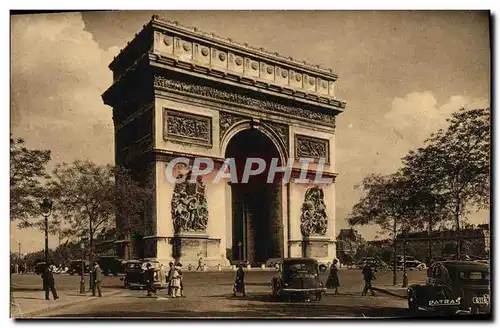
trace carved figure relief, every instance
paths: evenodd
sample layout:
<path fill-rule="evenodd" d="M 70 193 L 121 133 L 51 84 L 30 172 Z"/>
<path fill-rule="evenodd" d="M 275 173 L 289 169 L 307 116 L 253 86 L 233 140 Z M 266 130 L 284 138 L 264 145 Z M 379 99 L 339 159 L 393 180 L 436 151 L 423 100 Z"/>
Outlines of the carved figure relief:
<path fill-rule="evenodd" d="M 295 142 L 295 158 L 310 158 L 319 159 L 324 158 L 329 163 L 329 141 L 325 139 L 320 139 L 306 136 L 296 135 Z"/>
<path fill-rule="evenodd" d="M 217 89 L 211 87 L 187 83 L 176 80 L 168 79 L 162 76 L 155 76 L 154 83 L 155 87 L 179 91 L 220 100 L 230 102 L 237 105 L 249 106 L 255 109 L 263 109 L 284 114 L 288 116 L 294 116 L 299 118 L 308 120 L 314 123 L 332 127 L 335 128 L 335 116 L 330 115 L 315 111 L 305 109 L 298 107 L 293 107 L 270 101 L 257 99 L 246 96 Z"/>
<path fill-rule="evenodd" d="M 237 122 L 242 120 L 249 119 L 248 117 L 227 112 L 220 111 L 219 114 L 219 136 L 221 141 L 223 137 L 226 132 L 231 126 Z"/>
<path fill-rule="evenodd" d="M 320 187 L 316 186 L 308 189 L 306 192 L 304 202 L 301 209 L 302 212 L 301 217 L 301 231 L 303 236 L 320 235 L 325 235 L 327 230 L 328 219 L 326 211 L 326 207 L 324 201 L 324 195 L 323 191 Z"/>
<path fill-rule="evenodd" d="M 279 138 L 281 140 L 286 151 L 288 154 L 289 148 L 289 131 L 288 126 L 283 124 L 267 121 L 264 122 L 265 127 L 266 126 L 273 131 L 274 131 Z"/>
<path fill-rule="evenodd" d="M 190 140 L 196 142 L 194 143 L 212 144 L 211 135 L 211 118 L 197 115 L 189 114 L 172 110 L 165 109 L 164 116 L 164 139 L 175 139 L 183 141 Z"/>
<path fill-rule="evenodd" d="M 205 192 L 205 186 L 201 177 L 198 177 L 196 182 L 190 182 L 190 170 L 186 174 L 186 181 L 175 184 L 171 204 L 173 223 L 175 233 L 194 231 L 199 232 L 205 232 L 208 221 L 208 207 Z M 178 179 L 183 177 L 185 173 L 179 173 L 177 177 Z"/>

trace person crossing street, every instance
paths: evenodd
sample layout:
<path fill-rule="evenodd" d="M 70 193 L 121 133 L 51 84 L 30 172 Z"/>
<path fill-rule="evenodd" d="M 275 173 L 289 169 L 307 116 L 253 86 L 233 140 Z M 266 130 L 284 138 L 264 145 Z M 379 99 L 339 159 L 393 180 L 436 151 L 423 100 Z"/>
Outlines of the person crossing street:
<path fill-rule="evenodd" d="M 372 280 L 376 280 L 372 269 L 369 263 L 365 261 L 365 264 L 362 270 L 362 272 L 365 284 L 362 293 L 363 296 L 367 296 L 366 295 L 369 289 L 370 291 L 372 296 L 375 296 L 374 289 L 373 291 L 372 284 Z"/>
<path fill-rule="evenodd" d="M 98 296 L 98 297 L 102 297 L 101 286 L 102 279 L 103 273 L 102 275 L 102 270 L 97 262 L 94 263 L 93 273 L 94 283 L 92 287 L 92 295 L 95 296 L 96 296 L 96 290 L 97 288 Z"/>

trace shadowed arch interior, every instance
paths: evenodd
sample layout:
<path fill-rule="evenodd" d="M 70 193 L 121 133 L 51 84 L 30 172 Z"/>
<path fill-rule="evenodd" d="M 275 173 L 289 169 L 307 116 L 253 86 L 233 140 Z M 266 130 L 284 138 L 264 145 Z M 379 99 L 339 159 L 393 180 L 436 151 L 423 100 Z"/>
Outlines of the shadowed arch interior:
<path fill-rule="evenodd" d="M 239 184 L 231 184 L 232 204 L 232 261 L 246 260 L 255 265 L 264 263 L 269 258 L 281 257 L 283 253 L 282 247 L 283 235 L 281 223 L 281 184 L 276 178 L 274 183 L 267 183 L 268 172 L 272 158 L 278 158 L 278 165 L 281 165 L 279 153 L 272 141 L 263 133 L 257 129 L 252 128 L 238 132 L 230 141 L 226 149 L 225 157 L 235 159 Z M 248 183 L 240 183 L 247 158 L 262 158 L 266 163 L 266 168 L 263 173 L 256 176 L 250 176 Z"/>

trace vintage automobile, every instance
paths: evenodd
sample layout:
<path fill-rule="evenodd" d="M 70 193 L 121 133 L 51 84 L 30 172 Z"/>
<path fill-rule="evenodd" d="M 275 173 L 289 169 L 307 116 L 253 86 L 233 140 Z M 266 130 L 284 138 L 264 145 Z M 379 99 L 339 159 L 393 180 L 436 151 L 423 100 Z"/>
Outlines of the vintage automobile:
<path fill-rule="evenodd" d="M 427 272 L 427 282 L 423 285 L 416 284 L 408 287 L 408 305 L 410 310 L 416 313 L 419 309 L 432 310 L 444 315 L 453 315 L 459 313 L 468 313 L 477 314 L 490 312 L 490 288 L 489 269 L 487 265 L 480 263 L 468 261 L 443 261 L 439 262 L 434 262 L 429 268 Z"/>
<path fill-rule="evenodd" d="M 273 277 L 271 282 L 272 288 L 272 296 L 289 301 L 296 299 L 310 299 L 311 296 L 314 296 L 316 300 L 321 300 L 322 296 L 326 291 L 326 288 L 320 280 L 319 273 L 319 266 L 317 260 L 309 258 L 286 258 L 280 264 L 279 273 L 277 277 Z"/>
<path fill-rule="evenodd" d="M 166 277 L 163 277 L 160 271 L 159 263 L 155 261 L 134 260 L 130 260 L 125 262 L 125 276 L 120 279 L 124 282 L 124 288 L 144 288 L 146 284 L 144 277 L 144 273 L 147 267 L 147 264 L 150 263 L 155 270 L 154 278 L 155 276 L 154 286 L 157 288 L 166 288 Z"/>
<path fill-rule="evenodd" d="M 69 265 L 67 272 L 68 273 L 71 275 L 75 275 L 75 274 L 79 275 L 81 274 L 82 262 L 81 260 L 72 260 Z M 90 262 L 88 261 L 84 261 L 84 273 L 89 273 L 90 271 Z"/>

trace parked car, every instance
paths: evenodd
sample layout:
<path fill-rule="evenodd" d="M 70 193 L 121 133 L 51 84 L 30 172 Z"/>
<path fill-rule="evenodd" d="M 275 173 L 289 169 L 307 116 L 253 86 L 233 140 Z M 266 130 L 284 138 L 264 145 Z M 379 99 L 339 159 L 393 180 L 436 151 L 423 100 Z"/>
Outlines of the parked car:
<path fill-rule="evenodd" d="M 99 264 L 104 275 L 108 276 L 109 275 L 117 276 L 119 273 L 123 273 L 124 271 L 122 263 L 122 260 L 117 258 L 116 256 L 100 256 L 96 259 Z"/>
<path fill-rule="evenodd" d="M 77 274 L 77 275 L 81 274 L 82 268 L 82 261 L 80 260 L 72 260 L 69 265 L 68 268 L 67 272 L 71 275 Z M 90 262 L 88 261 L 84 261 L 84 273 L 89 273 L 90 271 Z"/>
<path fill-rule="evenodd" d="M 327 292 L 319 277 L 319 266 L 317 260 L 309 258 L 286 258 L 281 262 L 278 276 L 272 278 L 271 284 L 272 286 L 272 295 L 281 299 L 291 300 L 295 298 L 305 298 L 309 299 L 311 296 L 315 296 L 316 300 L 321 300 L 323 293 Z"/>
<path fill-rule="evenodd" d="M 442 261 L 433 263 L 428 270 L 427 282 L 423 285 L 415 284 L 408 287 L 408 305 L 410 310 L 416 312 L 421 308 L 428 310 L 433 310 L 445 315 L 453 315 L 461 312 L 477 314 L 490 312 L 490 287 L 489 268 L 485 264 L 468 261 Z"/>
<path fill-rule="evenodd" d="M 159 262 L 154 261 L 134 260 L 130 260 L 125 262 L 125 276 L 120 279 L 124 282 L 124 288 L 145 288 L 146 284 L 144 277 L 144 273 L 147 267 L 147 264 L 150 263 L 155 270 L 154 278 L 155 276 L 154 286 L 157 288 L 166 288 L 166 280 L 160 278 L 159 271 Z"/>

